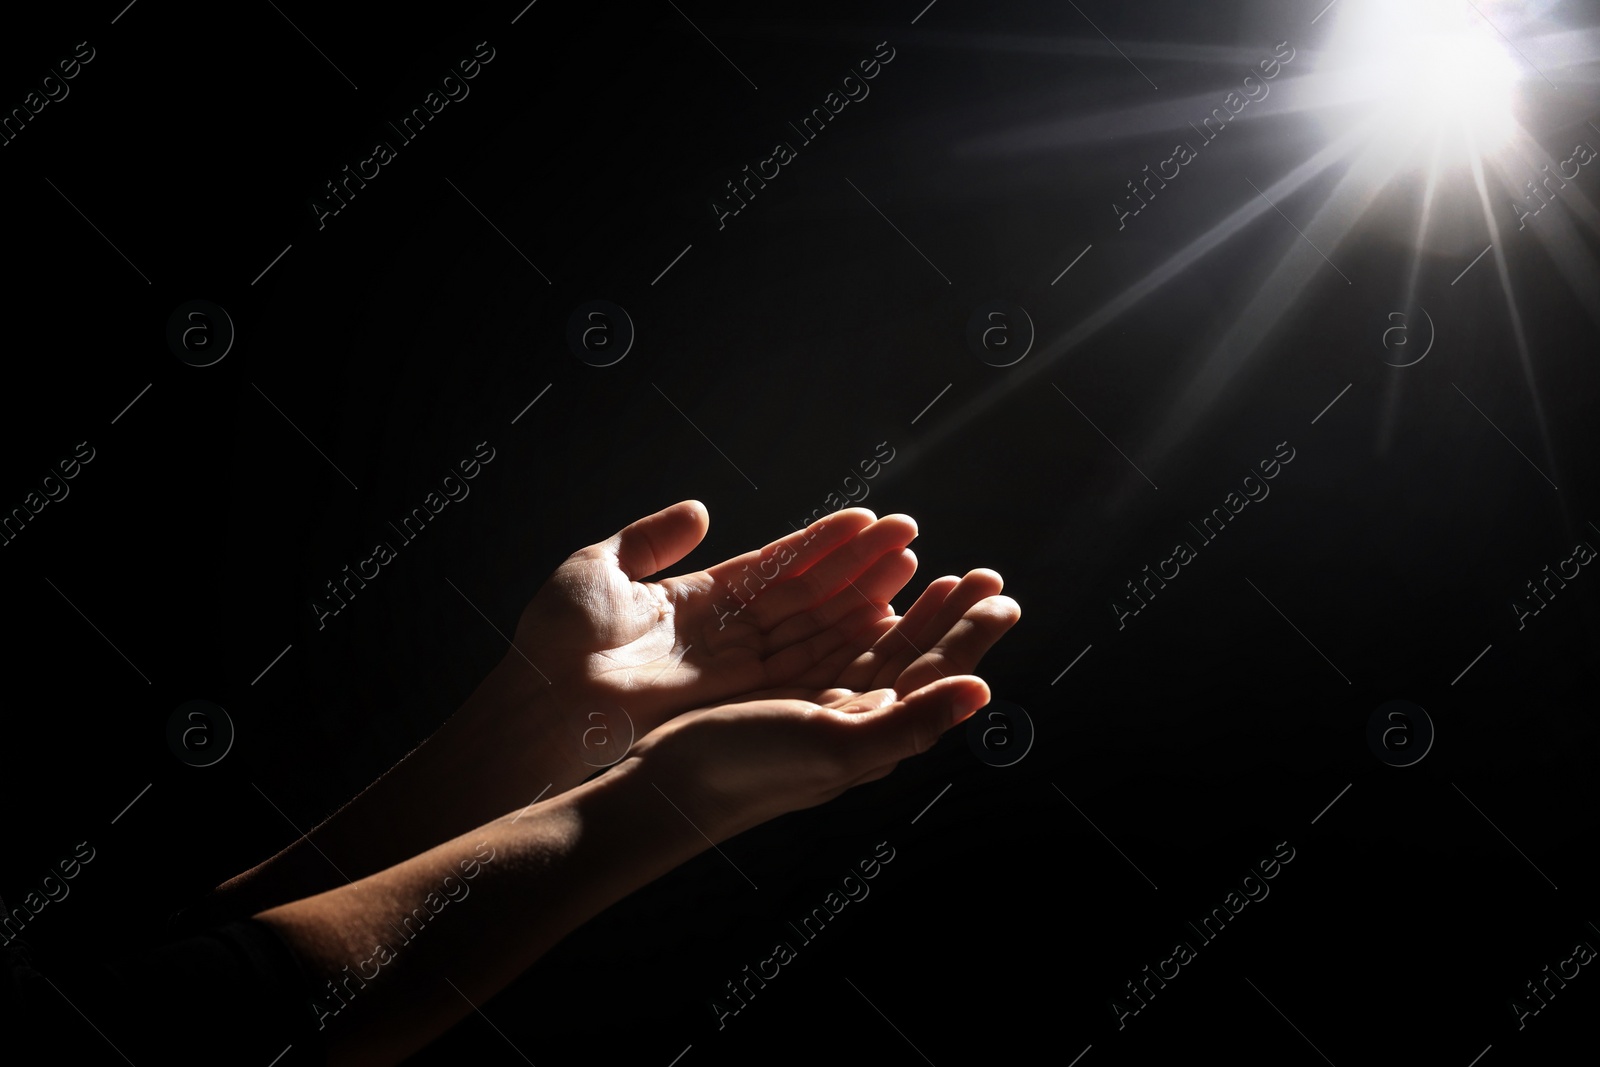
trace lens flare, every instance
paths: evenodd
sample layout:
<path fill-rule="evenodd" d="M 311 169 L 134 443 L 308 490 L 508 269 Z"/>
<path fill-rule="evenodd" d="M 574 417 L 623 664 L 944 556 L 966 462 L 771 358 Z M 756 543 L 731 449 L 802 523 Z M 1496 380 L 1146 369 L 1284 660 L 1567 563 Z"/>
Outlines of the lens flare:
<path fill-rule="evenodd" d="M 1512 107 L 1521 70 L 1485 17 L 1469 4 L 1437 4 L 1429 0 L 1391 1 L 1383 4 L 1347 5 L 1320 68 L 1331 81 L 1332 97 L 1359 106 L 1399 166 L 1429 166 L 1438 147 L 1444 165 L 1458 164 L 1503 148 L 1518 129 Z"/>
<path fill-rule="evenodd" d="M 1517 68 L 1498 44 L 1487 39 L 1483 34 L 1459 33 L 1424 40 L 1411 76 L 1399 79 L 1394 95 L 1402 112 L 1402 121 L 1409 121 L 1414 127 L 1438 129 L 1461 128 L 1483 152 L 1491 151 L 1505 145 L 1516 126 L 1511 112 L 1512 90 L 1518 78 Z"/>

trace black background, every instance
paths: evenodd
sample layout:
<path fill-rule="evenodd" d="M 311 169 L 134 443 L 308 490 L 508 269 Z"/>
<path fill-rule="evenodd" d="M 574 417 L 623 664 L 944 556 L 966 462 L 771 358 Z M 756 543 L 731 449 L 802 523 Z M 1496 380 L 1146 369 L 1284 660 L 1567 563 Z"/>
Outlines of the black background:
<path fill-rule="evenodd" d="M 1107 202 L 1169 150 L 1173 123 L 1138 125 L 1135 109 L 1159 104 L 1197 120 L 1281 40 L 1297 49 L 1276 90 L 1312 69 L 1338 9 L 1311 25 L 1321 4 L 972 5 L 608 6 L 556 0 L 445 12 L 141 3 L 12 23 L 0 44 L 7 110 L 84 39 L 97 56 L 0 156 L 8 333 L 0 506 L 9 511 L 81 440 L 97 455 L 0 555 L 8 618 L 3 795 L 9 845 L 0 893 L 18 897 L 81 839 L 101 854 L 29 935 L 110 951 L 315 823 L 432 732 L 506 649 L 453 583 L 503 629 L 566 553 L 676 499 L 704 500 L 713 530 L 684 567 L 700 567 L 789 531 L 885 440 L 896 450 L 864 505 L 918 519 L 918 579 L 993 566 L 1025 616 L 983 666 L 997 697 L 1026 708 L 1037 734 L 1023 761 L 997 769 L 975 759 L 963 728 L 886 780 L 723 845 L 757 890 L 712 851 L 595 918 L 484 1009 L 417 1060 L 559 1063 L 590 1055 L 644 1063 L 840 1062 L 1010 1062 L 1033 1054 L 1091 1065 L 1194 1053 L 1319 1062 L 1534 1063 L 1591 1041 L 1600 981 L 1588 967 L 1519 1032 L 1510 1001 L 1594 927 L 1596 588 L 1588 567 L 1520 631 L 1509 602 L 1595 530 L 1595 172 L 1589 169 L 1525 232 L 1495 186 L 1496 250 L 1450 284 L 1491 239 L 1469 180 L 1448 176 L 1416 289 L 1437 333 L 1425 362 L 1392 368 L 1379 338 L 1404 303 L 1421 187 L 1414 175 L 1382 187 L 1322 259 L 1301 238 L 1346 171 L 1338 162 L 1266 210 L 1256 194 L 1328 145 L 1330 111 L 1252 114 L 1120 232 Z M 485 439 L 498 454 L 458 502 L 321 631 L 308 601 Z M 709 1002 L 882 840 L 897 854 L 861 900 L 720 1031 Z M 721 230 L 707 203 L 883 40 L 896 51 L 859 100 Z M 483 40 L 496 51 L 470 88 L 320 230 L 307 203 Z M 1296 851 L 1270 889 L 1120 1031 L 1110 1003 L 1281 841 Z M 1296 458 L 1196 561 L 1121 629 L 1107 604 L 1285 440 Z M 1556 160 L 1597 115 L 1592 60 L 1525 76 L 1520 121 Z M 239 733 L 225 761 L 199 770 L 174 759 L 163 732 L 174 707 L 197 697 L 225 706 Z M 967 316 L 991 298 L 1025 305 L 1039 338 L 1022 363 L 996 369 L 966 348 Z M 587 367 L 565 345 L 567 315 L 596 297 L 625 306 L 639 335 L 622 363 Z M 167 316 L 191 298 L 225 306 L 238 334 L 223 362 L 195 369 L 166 347 Z M 1421 763 L 1387 767 L 1366 743 L 1368 716 L 1394 698 L 1425 707 L 1438 735 Z M 1127 294 L 1242 208 L 1250 220 L 1135 301 Z M 1569 3 L 1517 24 L 1527 36 L 1593 25 L 1593 11 Z M 1516 316 L 1496 275 L 1503 254 Z"/>

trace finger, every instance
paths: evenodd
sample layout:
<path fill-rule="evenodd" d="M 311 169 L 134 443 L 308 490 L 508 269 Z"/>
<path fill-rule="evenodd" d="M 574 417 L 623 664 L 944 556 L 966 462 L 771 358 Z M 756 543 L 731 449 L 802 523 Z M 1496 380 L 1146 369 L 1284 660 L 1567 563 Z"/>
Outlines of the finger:
<path fill-rule="evenodd" d="M 776 650 L 806 640 L 834 626 L 864 603 L 886 603 L 904 587 L 914 574 L 917 564 L 916 556 L 908 549 L 882 555 L 853 583 L 817 606 L 781 621 L 767 636 L 766 648 Z"/>
<path fill-rule="evenodd" d="M 778 682 L 792 685 L 814 683 L 819 687 L 833 684 L 833 676 L 816 671 L 816 665 L 856 643 L 859 635 L 867 631 L 890 612 L 887 604 L 867 602 L 861 604 L 832 626 L 806 640 L 794 643 L 769 656 L 766 661 L 767 676 Z"/>
<path fill-rule="evenodd" d="M 990 689 L 982 679 L 971 675 L 959 675 L 938 680 L 877 709 L 857 712 L 849 716 L 850 762 L 865 771 L 927 751 L 946 731 L 965 720 L 990 701 Z"/>
<path fill-rule="evenodd" d="M 621 571 L 631 580 L 637 581 L 677 563 L 700 543 L 709 528 L 709 515 L 704 505 L 697 500 L 686 500 L 632 522 L 599 546 L 614 556 Z"/>
<path fill-rule="evenodd" d="M 764 590 L 750 605 L 756 624 L 764 631 L 772 629 L 781 621 L 820 604 L 829 598 L 845 590 L 883 555 L 903 550 L 917 535 L 916 523 L 909 516 L 892 515 L 876 521 L 856 534 L 849 542 L 819 561 L 809 570 L 789 576 Z"/>
<path fill-rule="evenodd" d="M 923 593 L 905 614 L 901 624 L 909 632 L 919 632 L 924 629 L 929 619 L 936 615 L 951 593 L 958 588 L 961 579 L 951 574 L 935 580 L 925 589 Z"/>
<path fill-rule="evenodd" d="M 918 646 L 924 647 L 938 640 L 972 606 L 985 597 L 1001 593 L 1004 586 L 1003 579 L 997 572 L 987 568 L 978 568 L 968 572 L 960 580 L 956 587 L 939 606 L 937 610 L 919 620 L 916 628 L 907 630 L 907 637 Z"/>
<path fill-rule="evenodd" d="M 760 549 L 752 550 L 707 568 L 719 592 L 731 586 L 742 591 L 742 599 L 747 599 L 763 586 L 786 576 L 803 573 L 878 519 L 870 509 L 852 508 L 833 513 Z"/>
<path fill-rule="evenodd" d="M 838 685 L 860 689 L 877 684 L 888 684 L 905 668 L 903 663 L 898 669 L 888 670 L 910 647 L 914 655 L 919 654 L 909 643 L 904 634 L 913 631 L 920 631 L 961 581 L 956 576 L 945 576 L 931 582 L 903 618 L 876 635 L 873 643 L 844 665 L 838 678 Z"/>
<path fill-rule="evenodd" d="M 987 652 L 1020 618 L 1020 605 L 1009 596 L 990 596 L 974 605 L 923 655 L 918 657 L 892 683 L 900 692 L 909 693 L 920 689 L 945 676 L 966 674 L 974 670 Z"/>
<path fill-rule="evenodd" d="M 803 671 L 799 676 L 791 680 L 792 684 L 821 688 L 838 686 L 850 691 L 864 690 L 868 685 L 853 685 L 845 680 L 845 675 L 856 661 L 899 621 L 899 617 L 889 614 L 875 620 L 844 645 Z M 867 683 L 871 682 L 871 675 L 867 675 Z M 886 610 L 893 610 L 886 605 Z"/>
<path fill-rule="evenodd" d="M 915 574 L 918 564 L 917 556 L 908 547 L 883 554 L 865 570 L 825 603 L 858 604 L 864 601 L 886 604 L 903 590 Z"/>
<path fill-rule="evenodd" d="M 924 616 L 915 628 L 902 628 L 898 643 L 889 642 L 885 650 L 889 654 L 878 666 L 878 673 L 871 679 L 863 681 L 863 685 L 888 685 L 946 635 L 965 615 L 967 611 L 987 597 L 1000 594 L 1004 581 L 996 571 L 982 568 L 968 572 L 934 611 Z"/>

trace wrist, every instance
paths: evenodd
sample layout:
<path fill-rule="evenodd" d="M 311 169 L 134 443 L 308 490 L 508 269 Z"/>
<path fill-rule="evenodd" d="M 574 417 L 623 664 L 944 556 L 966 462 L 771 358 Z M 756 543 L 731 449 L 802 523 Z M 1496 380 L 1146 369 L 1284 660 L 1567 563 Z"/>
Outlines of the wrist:
<path fill-rule="evenodd" d="M 704 848 L 721 843 L 762 823 L 780 812 L 760 813 L 750 804 L 714 785 L 715 773 L 703 763 L 701 750 L 680 731 L 665 730 L 650 736 L 630 753 L 628 758 L 596 782 L 614 778 L 654 802 L 683 826 L 692 828 Z"/>
<path fill-rule="evenodd" d="M 581 827 L 579 837 L 591 847 L 584 849 L 588 864 L 602 872 L 608 882 L 626 885 L 623 894 L 660 876 L 734 834 L 726 825 L 697 806 L 682 787 L 651 761 L 631 754 L 600 776 L 585 782 L 550 803 L 569 816 L 571 824 Z"/>
<path fill-rule="evenodd" d="M 586 778 L 594 769 L 579 760 L 578 737 L 572 730 L 570 702 L 514 651 L 509 652 L 489 673 L 457 711 L 447 728 L 472 739 L 480 771 L 493 767 L 495 779 L 514 784 L 515 806 L 521 807 L 548 786 L 550 796 L 564 791 Z M 509 810 L 503 806 L 495 814 Z"/>

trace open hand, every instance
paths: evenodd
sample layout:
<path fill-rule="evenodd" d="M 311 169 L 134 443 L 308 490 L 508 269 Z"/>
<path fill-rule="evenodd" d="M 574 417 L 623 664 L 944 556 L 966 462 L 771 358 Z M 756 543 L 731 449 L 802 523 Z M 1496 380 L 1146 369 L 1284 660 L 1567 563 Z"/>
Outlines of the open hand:
<path fill-rule="evenodd" d="M 918 533 L 908 516 L 877 517 L 865 508 L 839 511 L 764 547 L 701 570 L 656 581 L 645 580 L 682 559 L 702 541 L 710 522 L 704 505 L 690 499 L 631 523 L 609 539 L 576 551 L 555 572 L 523 611 L 514 640 L 517 653 L 538 669 L 553 691 L 554 705 L 583 711 L 621 707 L 639 736 L 675 714 L 744 693 L 820 677 L 819 666 L 828 661 L 851 662 L 870 646 L 862 638 L 890 614 L 889 600 L 912 578 L 917 562 L 906 547 Z"/>
<path fill-rule="evenodd" d="M 840 693 L 826 701 L 774 698 L 727 704 L 680 715 L 639 742 L 629 757 L 661 793 L 713 840 L 722 840 L 783 814 L 824 803 L 852 787 L 887 776 L 901 760 L 928 750 L 942 734 L 989 702 L 989 688 L 979 677 L 962 675 L 941 679 L 904 696 L 886 687 L 863 693 Z"/>

